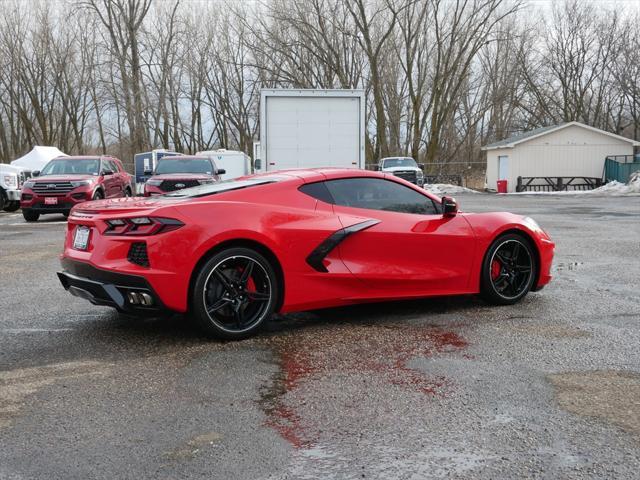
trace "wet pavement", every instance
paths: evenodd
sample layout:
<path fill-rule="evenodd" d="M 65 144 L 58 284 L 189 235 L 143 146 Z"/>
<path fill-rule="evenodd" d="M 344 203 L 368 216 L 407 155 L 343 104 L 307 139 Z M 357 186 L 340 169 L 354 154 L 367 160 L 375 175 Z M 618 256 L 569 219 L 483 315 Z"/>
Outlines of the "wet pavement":
<path fill-rule="evenodd" d="M 65 294 L 55 277 L 65 224 L 62 216 L 43 217 L 46 221 L 26 225 L 20 215 L 0 214 L 0 479 L 43 478 L 142 478 L 335 479 L 368 478 L 401 479 L 442 478 L 637 478 L 640 454 L 640 197 L 459 195 L 464 211 L 507 210 L 533 216 L 553 237 L 558 247 L 552 284 L 513 307 L 491 307 L 474 297 L 454 298 L 375 304 L 276 317 L 259 337 L 231 344 L 206 340 L 186 318 L 131 319 Z"/>

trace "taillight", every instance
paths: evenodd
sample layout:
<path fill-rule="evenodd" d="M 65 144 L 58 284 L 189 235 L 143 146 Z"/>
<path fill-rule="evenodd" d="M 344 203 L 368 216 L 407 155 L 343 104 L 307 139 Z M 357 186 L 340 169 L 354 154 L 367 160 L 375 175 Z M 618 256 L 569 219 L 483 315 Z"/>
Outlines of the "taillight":
<path fill-rule="evenodd" d="M 122 218 L 106 220 L 107 228 L 104 232 L 105 235 L 119 235 L 136 236 L 153 235 L 175 230 L 185 225 L 181 221 L 169 218 L 151 217 L 135 217 L 131 218 Z"/>

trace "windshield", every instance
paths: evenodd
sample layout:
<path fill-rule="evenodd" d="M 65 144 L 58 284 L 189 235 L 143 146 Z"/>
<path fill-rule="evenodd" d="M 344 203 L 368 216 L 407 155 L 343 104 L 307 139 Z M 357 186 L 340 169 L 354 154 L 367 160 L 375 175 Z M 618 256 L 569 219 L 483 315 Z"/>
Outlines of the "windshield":
<path fill-rule="evenodd" d="M 40 176 L 49 175 L 67 175 L 71 174 L 90 175 L 98 176 L 100 171 L 100 159 L 54 159 L 45 165 L 40 174 Z"/>
<path fill-rule="evenodd" d="M 155 173 L 158 175 L 162 174 L 185 173 L 195 173 L 211 175 L 213 174 L 213 168 L 209 159 L 205 158 L 165 158 L 159 160 Z"/>
<path fill-rule="evenodd" d="M 417 167 L 417 164 L 413 158 L 405 157 L 399 158 L 391 158 L 385 159 L 383 164 L 383 168 L 402 167 Z"/>
<path fill-rule="evenodd" d="M 279 181 L 283 177 L 268 176 L 270 177 L 256 178 L 251 178 L 243 180 L 239 180 L 233 179 L 221 181 L 213 184 L 207 184 L 180 190 L 163 195 L 163 197 L 169 197 L 173 198 L 178 197 L 187 197 L 185 198 L 201 197 L 218 193 L 272 183 Z"/>

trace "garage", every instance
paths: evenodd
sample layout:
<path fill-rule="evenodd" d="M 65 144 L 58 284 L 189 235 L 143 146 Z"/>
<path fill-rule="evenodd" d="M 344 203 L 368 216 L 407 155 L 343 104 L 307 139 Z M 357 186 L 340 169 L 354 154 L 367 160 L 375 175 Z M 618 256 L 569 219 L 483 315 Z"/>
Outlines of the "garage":
<path fill-rule="evenodd" d="M 486 187 L 490 190 L 497 190 L 497 180 L 506 180 L 506 192 L 527 191 L 577 190 L 590 189 L 599 186 L 602 178 L 605 160 L 607 156 L 632 157 L 636 146 L 640 143 L 624 137 L 577 122 L 570 122 L 532 130 L 485 146 L 481 149 L 487 152 L 486 177 Z"/>

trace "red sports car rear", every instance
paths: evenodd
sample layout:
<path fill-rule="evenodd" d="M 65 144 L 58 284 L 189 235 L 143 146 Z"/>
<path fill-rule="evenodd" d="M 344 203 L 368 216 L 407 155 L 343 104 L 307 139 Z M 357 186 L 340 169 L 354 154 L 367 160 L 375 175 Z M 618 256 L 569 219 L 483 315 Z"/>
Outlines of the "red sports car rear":
<path fill-rule="evenodd" d="M 436 197 L 397 177 L 375 172 L 324 169 L 277 172 L 192 188 L 148 199 L 118 199 L 86 203 L 71 210 L 60 277 L 65 289 L 94 303 L 111 306 L 127 313 L 190 312 L 207 332 L 220 337 L 236 339 L 255 333 L 271 314 L 381 300 L 480 293 L 491 302 L 501 304 L 513 303 L 549 282 L 554 244 L 533 220 L 509 213 L 459 214 L 454 199 Z"/>

